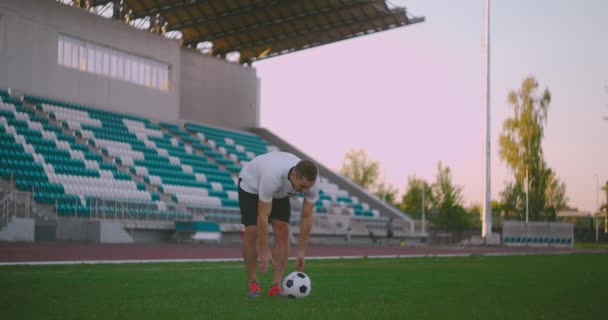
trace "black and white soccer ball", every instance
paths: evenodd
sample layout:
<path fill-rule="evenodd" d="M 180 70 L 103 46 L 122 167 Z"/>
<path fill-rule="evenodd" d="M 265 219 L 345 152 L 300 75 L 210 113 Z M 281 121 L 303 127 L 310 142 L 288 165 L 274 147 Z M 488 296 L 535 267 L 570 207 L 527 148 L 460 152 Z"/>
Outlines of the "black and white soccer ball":
<path fill-rule="evenodd" d="M 293 299 L 306 297 L 310 294 L 311 290 L 311 281 L 309 277 L 304 272 L 295 271 L 286 276 L 283 281 L 283 293 L 289 298 Z"/>

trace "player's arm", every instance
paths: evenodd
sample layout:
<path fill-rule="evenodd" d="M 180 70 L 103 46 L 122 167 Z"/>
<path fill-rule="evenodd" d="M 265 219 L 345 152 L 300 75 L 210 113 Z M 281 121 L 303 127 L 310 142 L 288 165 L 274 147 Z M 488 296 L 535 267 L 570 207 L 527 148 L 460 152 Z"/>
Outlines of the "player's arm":
<path fill-rule="evenodd" d="M 259 271 L 262 273 L 266 273 L 269 263 L 275 265 L 268 245 L 268 221 L 269 217 L 272 207 L 272 202 L 265 202 L 259 199 L 258 204 L 257 233 L 258 241 L 259 263 Z"/>
<path fill-rule="evenodd" d="M 302 272 L 304 268 L 304 259 L 306 251 L 307 245 L 310 235 L 312 227 L 313 221 L 313 216 L 314 202 L 310 202 L 305 198 L 303 202 L 300 224 L 299 229 L 299 242 L 297 255 L 296 262 L 296 268 Z"/>

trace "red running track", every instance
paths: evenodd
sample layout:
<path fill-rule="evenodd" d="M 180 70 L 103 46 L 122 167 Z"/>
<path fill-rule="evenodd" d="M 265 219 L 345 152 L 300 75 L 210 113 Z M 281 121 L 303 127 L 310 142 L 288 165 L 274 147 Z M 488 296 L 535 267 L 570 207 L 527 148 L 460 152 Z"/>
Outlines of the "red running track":
<path fill-rule="evenodd" d="M 15 262 L 76 261 L 121 260 L 152 260 L 197 259 L 228 259 L 241 258 L 241 250 L 238 244 L 223 245 L 209 244 L 102 244 L 63 242 L 39 242 L 35 243 L 0 243 L 0 263 Z M 307 257 L 384 256 L 425 256 L 448 255 L 522 254 L 545 253 L 588 253 L 599 252 L 608 253 L 608 250 L 563 248 L 491 247 L 441 247 L 427 246 L 405 247 L 365 246 L 320 246 L 310 245 L 307 251 Z M 293 256 L 297 249 L 293 246 L 290 252 Z"/>

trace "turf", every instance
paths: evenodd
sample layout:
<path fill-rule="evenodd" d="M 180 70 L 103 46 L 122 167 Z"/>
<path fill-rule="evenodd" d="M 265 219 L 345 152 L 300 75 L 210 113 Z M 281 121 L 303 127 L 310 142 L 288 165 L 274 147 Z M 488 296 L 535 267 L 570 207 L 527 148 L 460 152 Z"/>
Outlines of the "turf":
<path fill-rule="evenodd" d="M 584 243 L 577 242 L 574 246 L 575 248 L 592 249 L 608 249 L 608 243 Z"/>
<path fill-rule="evenodd" d="M 608 254 L 576 254 L 572 255 L 483 256 L 444 258 L 308 260 L 306 271 L 312 279 L 312 293 L 308 298 L 298 300 L 274 299 L 264 296 L 257 299 L 247 298 L 243 270 L 240 263 L 198 263 L 44 266 L 20 266 L 0 267 L 0 316 L 4 319 L 285 319 L 556 319 L 572 319 L 597 318 L 604 314 L 603 299 L 608 281 Z M 269 287 L 269 274 L 260 279 L 264 290 Z"/>

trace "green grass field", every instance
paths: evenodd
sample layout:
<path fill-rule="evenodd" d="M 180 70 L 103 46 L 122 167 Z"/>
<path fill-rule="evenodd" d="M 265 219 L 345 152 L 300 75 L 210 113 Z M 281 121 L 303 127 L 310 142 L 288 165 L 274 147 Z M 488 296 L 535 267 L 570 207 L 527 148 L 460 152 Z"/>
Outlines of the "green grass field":
<path fill-rule="evenodd" d="M 574 246 L 575 248 L 592 249 L 608 249 L 608 243 L 581 243 L 577 242 Z"/>
<path fill-rule="evenodd" d="M 5 319 L 215 319 L 474 319 L 598 319 L 605 316 L 605 300 L 608 283 L 608 254 L 560 255 L 438 258 L 327 260 L 308 260 L 306 271 L 312 279 L 313 289 L 309 298 L 297 300 L 263 298 L 251 299 L 245 296 L 244 272 L 240 263 L 199 263 L 46 266 L 20 266 L 0 267 L 0 318 Z M 268 287 L 269 275 L 260 279 L 264 290 Z"/>

